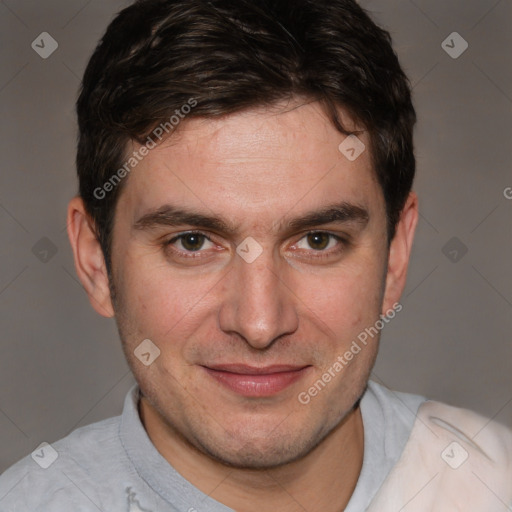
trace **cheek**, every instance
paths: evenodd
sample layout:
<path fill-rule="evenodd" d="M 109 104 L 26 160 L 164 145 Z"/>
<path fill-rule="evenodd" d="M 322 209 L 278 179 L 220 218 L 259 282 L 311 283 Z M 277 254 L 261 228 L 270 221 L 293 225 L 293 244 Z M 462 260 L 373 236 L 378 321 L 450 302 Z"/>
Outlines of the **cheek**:
<path fill-rule="evenodd" d="M 185 334 L 196 326 L 208 305 L 208 297 L 216 283 L 212 278 L 178 275 L 161 266 L 147 265 L 143 262 L 127 258 L 122 268 L 122 282 L 116 285 L 119 310 L 118 319 L 130 328 L 125 331 L 129 338 L 123 341 L 135 344 L 137 339 L 149 338 L 162 343 L 171 338 L 176 339 L 182 339 Z"/>
<path fill-rule="evenodd" d="M 355 265 L 320 281 L 317 276 L 311 276 L 306 279 L 304 290 L 301 295 L 307 298 L 305 302 L 324 323 L 336 334 L 351 334 L 373 323 L 380 313 L 380 307 L 382 299 L 382 285 L 383 275 L 376 265 Z M 306 286 L 308 282 L 312 287 Z"/>

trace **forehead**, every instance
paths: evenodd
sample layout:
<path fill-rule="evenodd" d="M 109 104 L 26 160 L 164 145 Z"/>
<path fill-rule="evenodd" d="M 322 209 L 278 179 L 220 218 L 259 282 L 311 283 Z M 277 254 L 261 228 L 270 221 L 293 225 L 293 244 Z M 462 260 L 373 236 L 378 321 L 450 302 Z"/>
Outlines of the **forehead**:
<path fill-rule="evenodd" d="M 127 208 L 132 208 L 134 217 L 168 203 L 226 215 L 251 217 L 255 220 L 273 219 L 294 210 L 298 213 L 330 203 L 345 201 L 364 206 L 369 210 L 381 207 L 383 202 L 381 191 L 375 179 L 369 147 L 370 142 L 365 131 L 358 132 L 357 152 L 366 147 L 355 160 L 347 158 L 347 153 L 340 150 L 340 143 L 344 147 L 346 136 L 337 130 L 318 103 L 305 103 L 257 109 L 218 118 L 194 118 L 183 121 L 178 130 L 148 154 L 131 173 L 121 198 Z M 357 130 L 357 126 L 342 112 L 343 124 L 350 130 Z"/>

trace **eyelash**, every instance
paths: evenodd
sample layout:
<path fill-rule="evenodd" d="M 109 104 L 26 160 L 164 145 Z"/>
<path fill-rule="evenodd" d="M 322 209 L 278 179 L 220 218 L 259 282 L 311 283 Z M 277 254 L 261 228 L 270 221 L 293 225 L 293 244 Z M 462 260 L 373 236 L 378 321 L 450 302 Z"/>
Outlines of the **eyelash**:
<path fill-rule="evenodd" d="M 302 236 L 294 245 L 298 244 L 302 240 L 308 236 L 314 234 L 322 234 L 327 235 L 339 243 L 335 249 L 323 250 L 316 250 L 312 249 L 307 251 L 314 255 L 313 258 L 318 259 L 330 257 L 340 253 L 345 249 L 349 242 L 341 236 L 325 231 L 309 231 Z M 189 231 L 183 232 L 164 242 L 164 248 L 172 247 L 172 245 L 180 240 L 183 240 L 188 235 L 198 235 L 204 237 L 208 242 L 215 243 L 210 236 L 203 232 L 193 230 Z M 201 255 L 202 249 L 195 251 L 184 251 L 172 248 L 174 253 L 183 258 L 197 258 L 204 257 Z M 298 250 L 302 251 L 305 249 L 300 249 Z"/>
<path fill-rule="evenodd" d="M 181 233 L 178 235 L 163 243 L 165 248 L 171 247 L 176 242 L 184 239 L 188 235 L 198 235 L 204 237 L 208 242 L 214 243 L 212 239 L 205 233 L 198 231 L 193 230 Z M 184 251 L 173 249 L 171 249 L 181 257 L 186 258 L 196 258 L 201 257 L 201 250 L 197 251 Z"/>

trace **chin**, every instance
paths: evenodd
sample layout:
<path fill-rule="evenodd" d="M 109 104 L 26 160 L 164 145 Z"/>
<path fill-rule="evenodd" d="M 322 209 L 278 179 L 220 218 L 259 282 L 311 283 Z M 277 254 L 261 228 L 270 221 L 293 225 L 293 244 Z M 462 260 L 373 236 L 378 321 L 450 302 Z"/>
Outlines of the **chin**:
<path fill-rule="evenodd" d="M 299 430 L 295 432 L 291 429 L 286 427 L 283 421 L 283 429 L 274 429 L 261 435 L 257 435 L 253 432 L 245 430 L 243 434 L 231 432 L 230 434 L 223 433 L 220 439 L 204 432 L 196 437 L 197 441 L 196 447 L 210 457 L 227 466 L 239 469 L 256 470 L 268 470 L 289 464 L 306 456 L 329 434 L 324 425 L 320 426 L 312 431 L 311 428 Z"/>
<path fill-rule="evenodd" d="M 212 458 L 226 466 L 238 469 L 255 470 L 267 470 L 272 469 L 289 464 L 304 457 L 310 451 L 301 446 L 287 446 L 277 443 L 273 446 L 260 447 L 258 443 L 251 443 L 244 446 L 241 450 L 235 451 L 230 447 L 220 453 L 219 446 L 215 447 L 212 452 L 205 447 L 205 453 Z"/>

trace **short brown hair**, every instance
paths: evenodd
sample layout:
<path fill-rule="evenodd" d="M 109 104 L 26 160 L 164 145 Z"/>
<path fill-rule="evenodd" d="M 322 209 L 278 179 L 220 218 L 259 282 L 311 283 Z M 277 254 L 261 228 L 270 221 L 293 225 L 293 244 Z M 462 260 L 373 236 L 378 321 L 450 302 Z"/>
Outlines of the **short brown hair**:
<path fill-rule="evenodd" d="M 110 25 L 91 58 L 85 72 L 77 107 L 79 134 L 77 157 L 79 192 L 94 223 L 110 271 L 112 225 L 117 201 L 124 182 L 109 188 L 109 193 L 99 198 L 97 192 L 124 164 L 129 141 L 145 143 L 155 128 L 193 98 L 194 107 L 187 117 L 211 117 L 225 115 L 299 96 L 321 102 L 337 129 L 348 134 L 338 118 L 338 108 L 342 107 L 369 132 L 375 171 L 386 202 L 389 241 L 393 238 L 399 217 L 411 188 L 415 172 L 413 145 L 413 128 L 416 118 L 411 99 L 410 85 L 392 48 L 390 34 L 378 27 L 354 0 L 139 0 L 120 12 Z"/>

